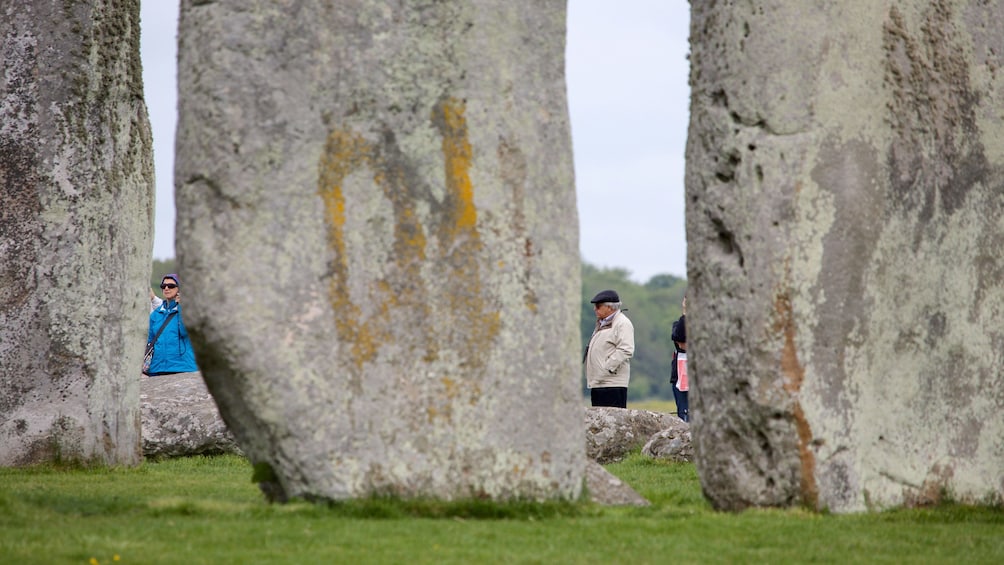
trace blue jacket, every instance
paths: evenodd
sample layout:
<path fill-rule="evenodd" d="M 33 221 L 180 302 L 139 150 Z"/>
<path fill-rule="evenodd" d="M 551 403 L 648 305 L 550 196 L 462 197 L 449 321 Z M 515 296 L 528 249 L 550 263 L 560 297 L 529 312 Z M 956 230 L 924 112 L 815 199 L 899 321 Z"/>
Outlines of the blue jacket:
<path fill-rule="evenodd" d="M 182 320 L 181 305 L 173 301 L 163 303 L 151 312 L 147 344 L 152 339 L 171 312 L 178 311 L 176 315 L 170 320 L 156 342 L 148 374 L 194 372 L 198 370 L 188 334 Z"/>

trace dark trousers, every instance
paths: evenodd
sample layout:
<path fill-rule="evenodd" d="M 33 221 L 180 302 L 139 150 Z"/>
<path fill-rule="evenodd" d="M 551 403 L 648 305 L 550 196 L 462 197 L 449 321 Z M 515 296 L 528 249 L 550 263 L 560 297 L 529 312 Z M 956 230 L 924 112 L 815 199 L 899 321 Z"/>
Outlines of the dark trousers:
<path fill-rule="evenodd" d="M 689 422 L 688 392 L 678 390 L 674 384 L 672 388 L 677 409 L 678 416 L 684 421 Z"/>
<path fill-rule="evenodd" d="M 613 407 L 626 408 L 627 400 L 627 387 L 601 387 L 590 389 L 591 402 L 593 407 Z"/>

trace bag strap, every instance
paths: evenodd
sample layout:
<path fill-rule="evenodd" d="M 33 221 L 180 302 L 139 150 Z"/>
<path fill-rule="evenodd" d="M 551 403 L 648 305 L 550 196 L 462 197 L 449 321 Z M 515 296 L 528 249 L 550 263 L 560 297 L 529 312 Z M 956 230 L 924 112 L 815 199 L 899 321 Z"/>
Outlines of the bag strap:
<path fill-rule="evenodd" d="M 147 346 L 148 349 L 152 348 L 167 325 L 170 321 L 178 312 L 174 311 L 169 314 Z"/>

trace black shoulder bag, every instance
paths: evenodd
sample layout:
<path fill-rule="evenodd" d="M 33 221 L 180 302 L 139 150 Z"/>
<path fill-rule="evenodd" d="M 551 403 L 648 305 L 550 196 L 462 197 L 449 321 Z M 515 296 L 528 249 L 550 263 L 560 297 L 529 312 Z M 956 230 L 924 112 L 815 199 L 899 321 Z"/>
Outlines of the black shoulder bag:
<path fill-rule="evenodd" d="M 155 334 L 151 341 L 147 343 L 145 353 L 142 370 L 142 374 L 147 374 L 151 363 L 155 344 L 159 337 L 170 321 L 178 312 L 175 311 L 170 313 Z"/>

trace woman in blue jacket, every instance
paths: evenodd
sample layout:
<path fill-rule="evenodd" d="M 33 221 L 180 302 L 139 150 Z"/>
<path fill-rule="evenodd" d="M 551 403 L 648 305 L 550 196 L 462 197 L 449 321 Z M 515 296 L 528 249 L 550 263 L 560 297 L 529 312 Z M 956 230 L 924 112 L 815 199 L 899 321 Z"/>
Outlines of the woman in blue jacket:
<path fill-rule="evenodd" d="M 149 368 L 144 372 L 151 376 L 198 371 L 194 355 L 187 331 L 182 320 L 181 305 L 178 300 L 180 296 L 180 281 L 177 274 L 168 274 L 162 277 L 161 287 L 164 298 L 163 302 L 154 298 L 153 308 L 149 318 L 148 345 L 163 325 L 164 327 L 154 345 L 153 354 Z M 173 312 L 175 315 L 167 319 Z"/>

